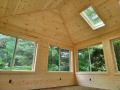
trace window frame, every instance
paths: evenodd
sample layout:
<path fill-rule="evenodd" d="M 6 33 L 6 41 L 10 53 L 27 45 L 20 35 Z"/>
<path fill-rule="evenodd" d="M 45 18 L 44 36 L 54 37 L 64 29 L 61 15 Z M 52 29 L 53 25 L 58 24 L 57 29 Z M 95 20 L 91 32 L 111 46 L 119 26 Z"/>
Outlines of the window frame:
<path fill-rule="evenodd" d="M 91 5 L 89 6 L 80 12 L 80 14 L 82 17 L 88 24 L 93 30 L 98 30 L 96 29 L 102 28 L 106 25 L 104 19 L 103 21 L 103 17 L 102 19 L 101 16 L 93 6 L 94 5 Z M 96 26 L 95 26 L 89 18 L 89 17 L 83 12 L 89 8 L 90 7 L 92 7 L 93 10 L 100 19 L 101 20 L 103 24 Z"/>
<path fill-rule="evenodd" d="M 19 36 L 15 36 L 15 35 L 2 32 L 0 32 L 0 34 L 12 37 L 16 38 L 16 40 L 14 50 L 12 59 L 11 63 L 12 63 L 10 67 L 10 70 L 0 70 L 0 73 L 11 73 L 12 72 L 17 73 L 21 72 L 19 73 L 35 73 L 36 62 L 37 54 L 38 49 L 37 51 L 38 48 L 38 44 L 37 40 L 36 40 L 32 38 L 27 37 L 25 36 L 26 37 Z M 13 65 L 13 61 L 15 57 L 16 50 L 18 42 L 18 39 L 22 39 L 31 41 L 35 43 L 34 54 L 32 64 L 32 69 L 30 70 L 14 70 L 12 69 Z"/>
<path fill-rule="evenodd" d="M 61 73 L 68 74 L 73 74 L 73 58 L 72 54 L 73 56 L 72 52 L 73 50 L 71 48 L 63 47 L 60 46 L 55 44 L 48 44 L 48 48 L 47 57 L 47 65 L 46 69 L 47 67 L 46 72 L 48 74 L 63 74 Z M 59 48 L 60 49 L 70 50 L 69 51 L 69 71 L 49 71 L 48 69 L 48 65 L 49 53 L 48 54 L 49 50 L 49 46 L 54 46 Z M 59 50 L 59 51 L 60 51 L 61 50 Z"/>
<path fill-rule="evenodd" d="M 116 74 L 117 76 L 117 74 L 120 75 L 120 71 L 118 69 L 117 61 L 114 48 L 113 43 L 113 41 L 118 40 L 120 40 L 120 38 L 114 38 L 116 39 L 112 39 L 110 42 L 112 47 L 112 52 L 114 61 Z"/>
<path fill-rule="evenodd" d="M 76 59 L 76 63 L 77 65 L 76 70 L 76 74 L 79 74 L 77 75 L 82 74 L 86 74 L 84 75 L 89 74 L 87 75 L 91 74 L 89 75 L 94 74 L 98 74 L 96 75 L 101 74 L 109 74 L 108 71 L 106 60 L 105 57 L 106 59 L 104 51 L 104 45 L 101 43 L 96 43 L 98 44 L 95 44 L 84 47 L 76 49 L 76 54 L 77 52 L 76 56 L 77 54 Z M 88 48 L 88 49 L 89 50 L 89 48 L 94 46 L 100 45 L 101 44 L 103 47 L 103 51 L 104 59 L 106 70 L 107 71 L 79 71 L 79 67 L 78 56 L 78 50 L 86 48 Z M 90 59 L 89 60 L 91 63 Z M 89 51 L 87 51 L 89 52 L 91 51 Z M 90 53 L 89 54 L 90 56 Z M 90 58 L 90 57 L 89 56 L 89 58 Z M 90 66 L 91 66 L 91 65 L 90 64 Z"/>

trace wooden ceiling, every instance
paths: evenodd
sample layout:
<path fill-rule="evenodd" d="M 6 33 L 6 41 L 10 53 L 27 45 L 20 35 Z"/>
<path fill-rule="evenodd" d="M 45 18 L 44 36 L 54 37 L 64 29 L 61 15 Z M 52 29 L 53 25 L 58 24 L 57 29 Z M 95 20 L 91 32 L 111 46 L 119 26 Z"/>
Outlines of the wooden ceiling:
<path fill-rule="evenodd" d="M 60 10 L 64 19 L 70 35 L 72 40 L 74 44 L 82 41 L 85 40 L 99 36 L 110 32 L 116 30 L 120 29 L 120 6 L 118 0 L 70 0 L 66 5 L 61 8 L 61 10 Z M 99 14 L 103 21 L 104 19 L 106 26 L 102 28 L 96 30 L 92 30 L 91 28 L 79 14 L 81 12 L 90 5 L 91 5 L 96 9 L 98 14 Z"/>
<path fill-rule="evenodd" d="M 0 0 L 0 17 L 5 16 L 13 15 L 17 14 L 21 14 L 25 13 L 34 12 L 47 9 L 53 9 L 57 8 L 65 2 L 69 1 L 67 0 Z"/>
<path fill-rule="evenodd" d="M 39 33 L 39 34 L 49 38 L 53 38 L 60 41 L 64 41 L 69 43 L 72 44 L 72 43 L 75 44 L 88 39 L 92 38 L 120 29 L 120 8 L 118 0 L 0 0 L 0 24 L 0 28 L 3 28 L 4 25 L 5 27 L 4 23 L 9 23 L 9 25 L 11 25 L 22 28 L 29 30 L 27 31 L 32 31 Z M 106 26 L 102 28 L 96 30 L 92 30 L 91 28 L 79 14 L 82 11 L 90 5 L 91 5 L 95 8 L 97 12 L 100 16 L 105 22 Z"/>

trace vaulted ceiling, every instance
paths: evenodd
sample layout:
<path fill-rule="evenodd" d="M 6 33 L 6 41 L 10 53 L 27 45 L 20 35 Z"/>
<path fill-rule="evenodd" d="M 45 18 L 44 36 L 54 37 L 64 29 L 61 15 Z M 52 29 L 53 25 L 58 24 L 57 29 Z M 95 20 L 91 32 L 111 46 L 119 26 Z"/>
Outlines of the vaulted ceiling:
<path fill-rule="evenodd" d="M 81 41 L 96 37 L 120 29 L 120 7 L 118 1 L 119 0 L 0 0 L 0 29 L 13 29 L 13 27 L 21 28 L 22 29 L 30 32 L 34 32 L 44 37 L 55 39 L 60 41 L 69 43 L 70 44 L 75 44 L 81 42 Z M 105 22 L 106 26 L 102 28 L 96 30 L 92 30 L 91 28 L 79 14 L 79 13 L 85 9 L 91 5 L 95 8 L 97 12 L 100 16 Z"/>

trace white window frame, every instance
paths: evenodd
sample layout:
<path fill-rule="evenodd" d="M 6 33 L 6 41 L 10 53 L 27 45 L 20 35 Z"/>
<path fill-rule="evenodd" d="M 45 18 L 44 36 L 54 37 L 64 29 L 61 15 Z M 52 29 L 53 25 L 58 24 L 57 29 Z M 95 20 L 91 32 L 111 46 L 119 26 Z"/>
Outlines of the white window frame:
<path fill-rule="evenodd" d="M 58 46 L 54 45 L 48 45 L 51 46 L 58 47 L 59 49 L 59 70 L 58 68 L 59 71 L 49 71 L 48 68 L 47 66 L 47 71 L 50 72 L 71 72 L 71 50 L 70 49 L 62 48 Z M 69 51 L 69 71 L 60 71 L 60 60 L 61 61 L 60 57 L 60 53 L 61 49 L 64 49 Z M 48 67 L 49 62 L 47 65 Z M 48 55 L 49 56 L 49 52 Z M 48 58 L 49 61 L 49 57 Z M 49 51 L 49 48 L 48 49 Z"/>
<path fill-rule="evenodd" d="M 106 25 L 105 24 L 104 22 L 96 12 L 95 9 L 91 6 L 90 6 L 84 10 L 79 14 L 83 17 L 83 18 L 90 26 L 93 30 L 99 29 L 100 28 Z M 100 19 L 102 23 L 103 24 L 101 24 L 97 26 L 95 26 L 89 18 L 84 12 L 85 10 L 89 8 L 90 7 L 92 7 L 92 8 L 96 14 Z"/>
<path fill-rule="evenodd" d="M 79 68 L 79 62 L 78 65 L 78 72 L 77 70 L 78 73 L 76 74 L 91 74 L 95 73 L 100 74 L 98 73 L 103 73 L 103 74 L 107 72 L 107 70 L 106 61 L 105 63 L 106 71 L 92 71 L 92 66 L 91 68 L 92 64 L 91 66 L 90 52 L 90 47 L 97 46 L 97 45 L 101 45 L 104 46 L 102 45 L 104 44 L 101 43 L 97 44 L 83 48 L 80 49 L 84 49 L 87 48 L 88 49 L 89 61 L 90 67 L 90 71 L 80 71 Z M 77 63 L 78 61 L 78 50 L 80 50 L 79 48 L 77 51 Z M 104 51 L 103 49 L 104 60 L 105 62 L 105 58 Z"/>
<path fill-rule="evenodd" d="M 115 67 L 116 71 L 120 74 L 120 71 L 118 69 L 117 61 L 114 49 L 113 42 L 113 41 L 118 40 L 120 40 L 120 38 L 115 39 L 111 40 L 112 48 L 114 59 L 115 63 Z"/>
<path fill-rule="evenodd" d="M 4 72 L 2 73 L 6 72 L 10 72 L 12 71 L 19 72 L 29 72 L 27 73 L 32 72 L 36 71 L 35 70 L 36 63 L 37 51 L 38 46 L 36 41 L 34 40 L 27 39 L 19 37 L 18 37 L 11 35 L 3 33 L 0 33 L 0 34 L 12 37 L 16 38 L 15 46 L 14 49 L 13 56 L 11 61 L 12 65 L 10 66 L 10 70 L 0 70 L 0 72 Z M 27 40 L 34 42 L 35 42 L 34 54 L 32 64 L 32 70 L 14 70 L 12 69 L 13 65 L 13 59 L 14 61 L 16 51 L 18 39 L 22 39 Z"/>

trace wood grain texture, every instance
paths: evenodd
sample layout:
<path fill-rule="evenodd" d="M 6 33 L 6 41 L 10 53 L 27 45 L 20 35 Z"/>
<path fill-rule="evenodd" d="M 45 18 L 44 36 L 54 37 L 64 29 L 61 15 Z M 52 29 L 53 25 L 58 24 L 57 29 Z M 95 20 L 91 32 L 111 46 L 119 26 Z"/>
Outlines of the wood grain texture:
<path fill-rule="evenodd" d="M 120 75 L 116 70 L 115 63 L 110 42 L 111 39 L 118 38 L 120 37 L 120 7 L 118 3 L 118 0 L 0 0 L 0 33 L 4 33 L 10 35 L 26 38 L 32 39 L 38 42 L 38 51 L 36 67 L 36 71 L 31 73 L 32 72 L 4 72 L 0 71 L 0 90 L 25 90 L 42 88 L 55 87 L 71 85 L 75 85 L 76 84 L 89 87 L 101 88 L 105 89 L 116 90 L 120 90 Z M 77 69 L 77 62 L 76 58 L 77 56 L 76 50 L 80 48 L 82 48 L 101 42 L 104 44 L 103 45 L 107 70 L 107 74 L 99 74 L 101 73 L 95 74 L 85 74 L 73 73 L 78 70 Z M 73 66 L 72 72 L 50 73 L 47 72 L 48 49 L 49 44 L 55 45 L 60 47 L 69 49 L 73 51 L 73 46 L 75 50 L 73 54 L 74 59 L 72 60 L 76 62 L 70 63 L 75 67 L 75 71 Z M 106 26 L 97 30 L 93 31 L 90 27 L 79 14 L 81 12 L 85 9 L 91 5 L 92 5 L 100 16 L 105 22 Z M 12 84 L 8 83 L 10 79 L 12 80 Z M 62 80 L 58 79 L 62 78 Z"/>
<path fill-rule="evenodd" d="M 55 9 L 56 8 L 64 2 L 64 0 L 0 0 L 0 17 L 12 15 L 21 14 L 25 13 L 34 12 L 47 9 Z"/>
<path fill-rule="evenodd" d="M 57 46 L 66 48 L 72 50 L 73 47 L 66 43 L 61 42 L 53 39 L 47 38 L 45 38 L 40 35 L 36 33 L 30 33 L 30 31 L 26 31 L 23 29 L 18 27 L 8 25 L 8 26 L 2 28 L 4 29 L 0 29 L 0 32 L 6 34 L 23 38 L 23 37 L 27 39 L 27 38 L 32 39 L 36 41 L 37 41 L 38 46 L 36 63 L 36 67 L 35 72 L 26 72 L 4 71 L 0 71 L 0 90 L 27 90 L 41 88 L 52 87 L 65 86 L 70 85 L 74 85 L 74 73 L 72 72 L 63 72 L 59 73 L 55 72 L 53 73 L 47 72 L 48 51 L 49 44 L 53 44 Z M 12 83 L 9 83 L 10 78 L 12 81 Z M 60 79 L 61 77 L 61 81 Z"/>
<path fill-rule="evenodd" d="M 120 73 L 118 72 L 117 72 L 115 59 L 113 53 L 113 48 L 111 46 L 111 40 L 118 38 L 120 38 L 120 31 L 119 29 L 114 31 L 113 31 L 109 33 L 102 35 L 98 37 L 93 38 L 88 40 L 86 40 L 77 44 L 73 47 L 75 47 L 76 54 L 77 52 L 77 50 L 80 49 L 84 48 L 88 46 L 95 45 L 93 44 L 101 43 L 103 44 L 104 54 L 107 71 L 106 73 L 84 73 L 84 74 L 77 71 L 77 68 L 79 67 L 76 67 L 76 78 L 78 85 L 80 85 L 90 87 L 101 88 L 111 90 L 119 90 L 120 88 L 120 75 L 119 77 Z M 75 66 L 77 66 L 78 60 L 75 58 L 76 60 L 76 64 Z M 77 53 L 76 55 L 75 57 L 77 57 Z M 91 82 L 90 80 L 91 78 Z"/>
<path fill-rule="evenodd" d="M 64 6 L 60 8 L 60 10 L 64 19 L 70 35 L 73 43 L 75 44 L 88 39 L 93 38 L 106 33 L 116 30 L 120 28 L 120 12 L 119 7 L 118 0 L 102 0 L 98 1 L 94 0 L 79 0 L 73 1 L 75 0 L 70 0 L 69 2 L 64 5 Z M 90 6 L 91 4 L 95 9 L 100 16 L 105 22 L 106 26 L 102 28 L 96 30 L 92 30 L 92 29 L 85 21 L 80 15 L 79 13 L 83 11 L 85 9 Z"/>
<path fill-rule="evenodd" d="M 1 18 L 0 19 L 0 26 L 5 28 L 6 27 L 11 28 L 9 27 L 13 28 L 11 27 L 15 28 L 14 27 L 22 28 L 24 30 L 22 31 L 28 32 L 30 31 L 32 33 L 36 33 L 45 38 L 49 38 L 64 42 L 65 43 L 71 44 L 71 40 L 70 39 L 67 31 L 64 25 L 64 22 L 61 17 L 58 10 L 48 10 L 44 11 L 40 11 L 33 14 L 34 13 L 21 15 L 17 15 Z"/>
<path fill-rule="evenodd" d="M 10 35 L 33 40 L 37 41 L 38 45 L 37 56 L 36 63 L 35 72 L 24 72 L 0 71 L 0 90 L 25 90 L 41 88 L 52 87 L 65 86 L 70 85 L 74 85 L 75 83 L 73 70 L 70 72 L 63 72 L 59 73 L 55 72 L 53 73 L 47 72 L 48 52 L 48 50 L 49 44 L 53 44 L 53 45 L 68 49 L 73 50 L 73 45 L 72 45 L 67 32 L 64 25 L 63 20 L 62 20 L 58 10 L 45 10 L 47 11 L 42 11 L 31 14 L 17 15 L 1 18 L 0 19 L 0 33 L 2 33 Z M 10 78 L 12 81 L 12 83 L 9 83 Z M 74 65 L 71 62 L 72 66 Z M 62 80 L 59 79 L 61 78 Z"/>

